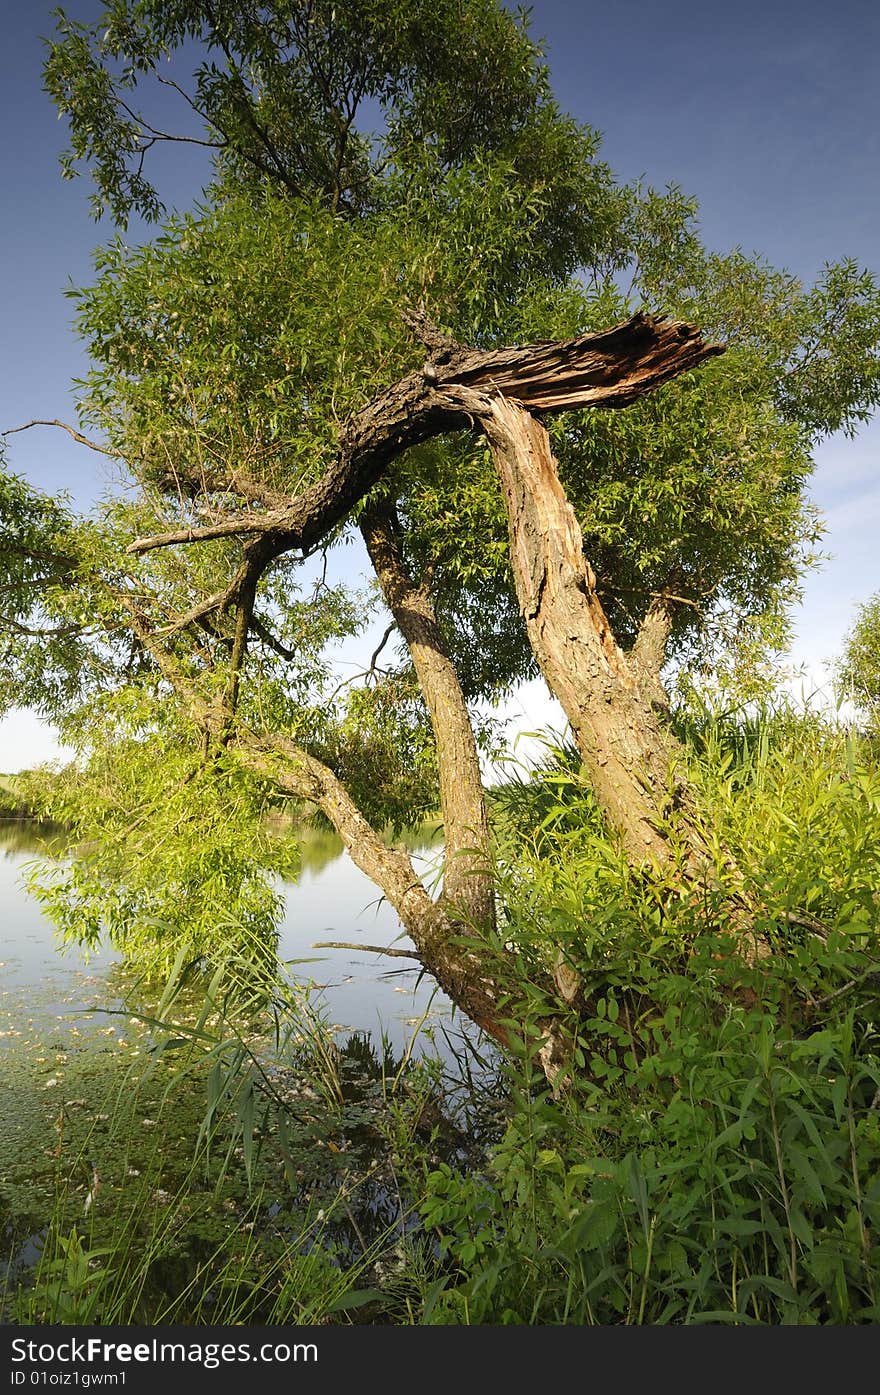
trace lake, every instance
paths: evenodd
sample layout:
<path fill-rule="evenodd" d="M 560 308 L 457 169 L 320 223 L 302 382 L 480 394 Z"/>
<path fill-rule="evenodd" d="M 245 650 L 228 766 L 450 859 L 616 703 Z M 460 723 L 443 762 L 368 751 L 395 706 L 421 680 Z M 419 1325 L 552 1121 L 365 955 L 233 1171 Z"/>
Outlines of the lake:
<path fill-rule="evenodd" d="M 307 832 L 298 882 L 278 884 L 285 900 L 277 953 L 298 979 L 311 981 L 339 1047 L 329 1105 L 308 1065 L 301 1071 L 295 1035 L 276 1057 L 261 1021 L 254 1041 L 275 1087 L 293 1096 L 285 1146 L 273 1122 L 259 1129 L 265 1141 L 253 1177 L 245 1176 L 241 1141 L 194 1156 L 207 1098 L 206 1058 L 173 1048 L 157 1051 L 157 1033 L 145 1019 L 156 998 L 108 948 L 91 955 L 59 944 L 51 923 L 24 885 L 29 865 L 46 856 L 35 829 L 21 821 L 0 822 L 0 1320 L 24 1320 L 16 1286 L 31 1273 L 45 1246 L 77 1231 L 90 1246 L 122 1246 L 133 1226 L 141 1238 L 153 1311 L 183 1292 L 208 1253 L 223 1254 L 234 1236 L 279 1234 L 283 1221 L 296 1236 L 304 1213 L 333 1204 L 340 1185 L 361 1178 L 332 1241 L 343 1248 L 395 1221 L 397 1201 L 375 1129 L 365 1129 L 367 1107 L 385 1112 L 383 1080 L 410 1054 L 455 1058 L 445 1037 L 452 1007 L 414 962 L 351 950 L 315 950 L 316 939 L 411 948 L 393 911 L 330 834 Z M 440 844 L 416 851 L 413 861 L 429 883 Z M 180 1021 L 194 1021 L 203 1001 L 195 984 L 181 1007 Z"/>
<path fill-rule="evenodd" d="M 329 940 L 411 948 L 395 913 L 370 880 L 353 863 L 334 834 L 314 834 L 305 843 L 302 872 L 297 882 L 279 882 L 285 905 L 277 952 L 295 977 L 316 983 L 338 1036 L 351 1031 L 385 1034 L 397 1050 L 403 1049 L 418 1022 L 437 1023 L 448 1019 L 451 1005 L 426 975 L 420 980 L 418 963 L 359 951 L 312 948 L 315 941 Z M 87 957 L 75 947 L 59 945 L 52 924 L 25 886 L 26 871 L 38 856 L 38 842 L 25 823 L 0 821 L 0 1045 L 27 1038 L 36 1042 L 42 1032 L 82 1031 L 84 1011 L 93 1007 L 119 1010 L 118 956 L 106 949 Z M 416 869 L 429 878 L 440 849 L 437 844 L 415 850 Z"/>

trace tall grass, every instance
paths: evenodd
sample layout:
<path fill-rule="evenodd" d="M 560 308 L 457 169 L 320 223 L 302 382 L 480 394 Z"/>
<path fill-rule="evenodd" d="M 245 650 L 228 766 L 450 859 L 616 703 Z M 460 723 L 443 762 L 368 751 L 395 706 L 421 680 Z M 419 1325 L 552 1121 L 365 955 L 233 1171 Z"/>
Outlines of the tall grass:
<path fill-rule="evenodd" d="M 454 1091 L 441 1064 L 400 1059 L 357 1038 L 340 1047 L 307 996 L 273 990 L 270 1038 L 250 1032 L 263 981 L 242 1018 L 242 994 L 224 997 L 216 983 L 194 1019 L 182 1011 L 187 981 L 183 967 L 157 1010 L 168 1059 L 198 1057 L 204 1085 L 200 1151 L 157 1210 L 155 1176 L 112 1217 L 98 1194 L 88 1217 L 59 1208 L 37 1273 L 10 1299 L 14 1313 L 36 1321 L 258 1322 L 859 1324 L 880 1321 L 880 913 L 880 776 L 874 747 L 856 733 L 784 709 L 745 718 L 691 718 L 684 733 L 707 842 L 717 853 L 703 886 L 687 884 L 676 870 L 634 870 L 607 834 L 570 750 L 555 750 L 543 771 L 513 779 L 493 794 L 500 918 L 498 941 L 485 949 L 517 957 L 522 992 L 507 1005 L 512 1045 L 505 1059 L 464 1056 Z M 581 992 L 564 1027 L 566 1065 L 551 1087 L 536 1065 L 536 1052 L 552 1005 L 534 988 L 536 967 L 553 971 L 561 957 L 578 978 Z M 181 1233 L 199 1234 L 192 1203 L 208 1174 L 216 1197 L 233 1187 L 229 1223 L 173 1271 Z M 745 906 L 759 954 L 743 956 L 737 935 Z"/>
<path fill-rule="evenodd" d="M 744 720 L 698 720 L 687 732 L 708 838 L 718 849 L 717 865 L 704 888 L 685 888 L 673 869 L 650 875 L 634 872 L 606 836 L 569 751 L 554 752 L 541 776 L 515 781 L 496 794 L 505 939 L 521 956 L 524 974 L 536 963 L 551 969 L 560 953 L 581 979 L 581 1001 L 571 1019 L 566 1079 L 551 1090 L 534 1067 L 535 1051 L 550 1006 L 531 993 L 509 1009 L 520 1030 L 520 1049 L 508 1065 L 510 1112 L 505 1132 L 479 1174 L 447 1166 L 427 1171 L 422 1217 L 437 1238 L 450 1269 L 429 1316 L 432 1321 L 543 1323 L 859 1323 L 880 1318 L 880 1041 L 878 893 L 880 886 L 880 779 L 872 746 L 857 735 L 785 709 Z M 737 918 L 748 904 L 763 953 L 748 963 L 730 933 L 734 897 Z"/>

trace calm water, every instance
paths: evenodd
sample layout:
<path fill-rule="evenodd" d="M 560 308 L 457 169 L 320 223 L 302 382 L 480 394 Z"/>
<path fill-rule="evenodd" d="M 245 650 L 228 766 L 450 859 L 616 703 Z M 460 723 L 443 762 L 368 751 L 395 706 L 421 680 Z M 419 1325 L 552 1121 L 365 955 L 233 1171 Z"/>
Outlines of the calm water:
<path fill-rule="evenodd" d="M 307 851 L 298 883 L 281 883 L 286 908 L 280 931 L 279 956 L 284 961 L 310 960 L 290 967 L 295 976 L 318 984 L 332 1024 L 343 1033 L 349 1030 L 372 1032 L 377 1038 L 383 1030 L 399 1050 L 426 1012 L 428 1025 L 448 1020 L 449 1003 L 426 977 L 419 982 L 419 966 L 402 959 L 359 952 L 312 948 L 316 940 L 339 940 L 405 948 L 411 946 L 392 908 L 382 900 L 376 886 L 355 867 L 336 839 L 329 835 L 317 839 Z M 40 1039 L 48 1033 L 80 1032 L 88 1008 L 120 1008 L 111 973 L 119 957 L 105 949 L 87 958 L 78 949 L 59 946 L 51 923 L 25 888 L 25 873 L 37 856 L 23 828 L 0 823 L 0 1044 Z M 418 870 L 427 876 L 438 853 L 435 847 L 413 855 Z M 107 1032 L 123 1031 L 111 1024 Z"/>
<path fill-rule="evenodd" d="M 282 1222 L 298 1235 L 306 1208 L 332 1203 L 342 1179 L 358 1179 L 350 1200 L 359 1218 L 335 1220 L 332 1243 L 351 1246 L 400 1218 L 396 1187 L 390 1184 L 381 1132 L 364 1122 L 370 1110 L 385 1111 L 379 1079 L 383 1034 L 399 1062 L 408 1050 L 455 1057 L 441 1030 L 431 1041 L 431 1028 L 449 1024 L 450 1005 L 409 961 L 348 950 L 315 950 L 312 942 L 325 939 L 408 948 L 395 913 L 329 835 L 310 837 L 304 848 L 302 873 L 296 884 L 282 883 L 285 907 L 278 956 L 290 964 L 291 975 L 316 985 L 340 1047 L 337 1082 L 346 1081 L 343 1104 L 329 1106 L 308 1080 L 281 1078 L 293 1101 L 284 1152 L 267 1133 L 252 1189 L 237 1147 L 228 1168 L 225 1144 L 193 1156 L 206 1105 L 206 1065 L 174 1050 L 156 1053 L 156 1037 L 142 1016 L 153 1006 L 118 956 L 105 950 L 90 957 L 59 945 L 51 923 L 25 888 L 25 875 L 41 854 L 31 827 L 0 821 L 0 1324 L 20 1282 L 26 1297 L 32 1272 L 52 1227 L 65 1236 L 75 1226 L 98 1255 L 110 1251 L 135 1215 L 139 1233 L 159 1236 L 148 1287 L 163 1301 L 187 1288 L 213 1245 L 224 1247 L 241 1226 L 275 1237 Z M 413 855 L 418 871 L 429 880 L 437 848 Z M 168 1206 L 173 1206 L 173 1241 L 163 1228 Z M 257 1047 L 271 1060 L 271 1039 L 258 1038 Z M 368 1044 L 353 1033 L 371 1033 L 374 1058 Z"/>

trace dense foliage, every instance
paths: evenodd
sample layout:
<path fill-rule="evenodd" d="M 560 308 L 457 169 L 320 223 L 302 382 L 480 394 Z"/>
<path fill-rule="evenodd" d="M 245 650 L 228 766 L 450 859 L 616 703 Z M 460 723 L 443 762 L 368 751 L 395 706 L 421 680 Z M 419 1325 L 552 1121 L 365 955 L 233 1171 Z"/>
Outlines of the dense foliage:
<path fill-rule="evenodd" d="M 880 720 L 880 592 L 859 607 L 855 622 L 846 638 L 839 668 L 839 677 L 843 696 L 850 699 L 867 717 L 871 727 L 876 731 Z"/>
<path fill-rule="evenodd" d="M 79 386 L 82 422 L 119 466 L 120 486 L 87 521 L 10 473 L 0 477 L 0 705 L 27 703 L 58 724 L 77 756 L 67 771 L 22 782 L 15 795 L 67 827 L 78 853 L 42 875 L 40 892 L 65 935 L 92 947 L 105 937 L 145 973 L 171 975 L 152 1025 L 199 1055 L 210 1098 L 203 1136 L 213 1143 L 225 1107 L 249 1178 L 268 1153 L 287 1216 L 299 1206 L 294 1149 L 334 1152 L 321 1195 L 347 1198 L 371 1173 L 351 1141 L 360 1128 L 387 1144 L 397 1207 L 386 1233 L 319 1245 L 310 1212 L 279 1235 L 254 1203 L 267 1243 L 237 1253 L 266 1270 L 253 1283 L 211 1258 L 233 1320 L 301 1321 L 358 1305 L 378 1319 L 461 1322 L 874 1322 L 878 1316 L 877 903 L 880 795 L 874 746 L 857 736 L 789 712 L 719 722 L 682 704 L 672 714 L 679 765 L 652 808 L 670 856 L 652 867 L 623 852 L 572 752 L 492 792 L 489 850 L 496 926 L 433 905 L 395 839 L 438 805 L 468 763 L 444 767 L 435 700 L 400 616 L 415 607 L 444 676 L 443 702 L 464 712 L 448 751 L 498 739 L 479 709 L 537 671 L 511 569 L 517 542 L 483 436 L 451 430 L 388 460 L 378 484 L 306 546 L 257 527 L 333 476 L 358 413 L 407 373 L 430 382 L 411 312 L 418 308 L 455 343 L 484 348 L 578 336 L 646 311 L 678 316 L 727 343 L 727 352 L 620 411 L 566 413 L 548 430 L 595 578 L 602 622 L 631 657 L 659 603 L 666 615 L 654 677 L 672 660 L 689 698 L 706 678 L 743 699 L 767 692 L 801 578 L 822 530 L 807 493 L 814 444 L 833 430 L 855 431 L 880 401 L 880 287 L 850 261 L 829 264 L 812 288 L 757 258 L 703 247 L 694 204 L 680 192 L 620 185 L 600 158 L 598 137 L 560 112 L 526 18 L 487 0 L 375 4 L 290 0 L 254 6 L 187 0 L 113 0 L 91 25 L 60 16 L 45 83 L 72 129 L 67 174 L 83 162 L 121 232 L 97 254 L 95 285 L 73 293 L 93 368 Z M 504 1057 L 465 1076 L 465 1114 L 450 1122 L 437 1078 L 382 1061 L 354 1099 L 338 1048 L 282 996 L 274 954 L 278 873 L 297 873 L 296 826 L 319 807 L 405 903 L 419 891 L 424 940 L 466 999 L 466 972 L 485 972 Z M 63 1202 L 37 1285 L 14 1309 L 34 1320 L 143 1320 L 131 1254 L 94 1248 Z M 184 136 L 212 151 L 212 171 L 190 213 L 167 215 L 148 173 L 151 147 L 172 138 L 153 106 L 157 81 L 180 103 Z M 391 501 L 404 604 L 346 564 L 366 506 Z M 275 1011 L 275 1051 L 289 1075 L 314 1075 L 320 1110 L 267 1087 L 266 1061 L 221 1009 L 239 1012 L 244 1001 Z M 876 603 L 869 602 L 852 633 L 844 671 L 869 713 L 876 716 Z M 343 680 L 336 661 L 383 611 L 383 594 L 400 636 Z M 177 987 L 210 966 L 197 1027 L 175 1017 Z M 204 1320 L 189 1281 L 157 1311 Z M 135 212 L 160 225 L 151 241 L 133 247 L 125 230 Z M 538 1071 L 544 1039 L 561 1043 L 562 1065 Z M 639 688 L 643 714 L 666 708 Z"/>
<path fill-rule="evenodd" d="M 746 975 L 731 962 L 705 900 L 662 895 L 613 856 L 591 800 L 563 751 L 549 758 L 541 777 L 498 788 L 493 808 L 504 854 L 504 935 L 514 937 L 526 965 L 563 948 L 584 975 L 589 995 L 568 1080 L 551 1091 L 532 1055 L 546 1005 L 534 994 L 508 1004 L 518 1046 L 502 1061 L 483 1048 L 462 1055 L 459 1072 L 373 1055 L 363 1043 L 334 1044 L 317 1018 L 304 1018 L 301 995 L 276 998 L 282 1021 L 276 1046 L 257 1044 L 216 996 L 200 1007 L 182 978 L 160 1007 L 170 1041 L 159 1078 L 145 1088 L 167 1092 L 165 1111 L 150 1115 L 175 1146 L 154 1155 L 143 1178 L 81 1219 L 82 1191 L 61 1192 L 51 1241 L 34 1285 L 23 1279 L 14 1311 L 40 1321 L 217 1321 L 218 1312 L 237 1322 L 596 1323 L 870 1324 L 878 1321 L 880 1124 L 877 904 L 880 780 L 870 742 L 817 719 L 783 710 L 760 718 L 691 719 L 695 769 L 716 823 L 740 854 L 749 879 L 762 886 L 775 952 Z M 208 1076 L 210 1163 L 187 1170 L 178 1099 L 192 1115 L 192 1088 Z M 86 1148 L 109 1180 L 119 1171 L 102 1133 L 118 1139 L 128 1117 L 117 1103 L 111 1124 L 95 1125 L 85 1145 L 75 1129 L 69 1147 Z M 203 1211 L 208 1178 L 248 1226 L 231 1250 Z M 250 1199 L 236 1181 L 235 1155 L 254 1182 Z M 143 1166 L 133 1142 L 122 1153 Z M 158 1212 L 148 1186 L 166 1198 Z"/>

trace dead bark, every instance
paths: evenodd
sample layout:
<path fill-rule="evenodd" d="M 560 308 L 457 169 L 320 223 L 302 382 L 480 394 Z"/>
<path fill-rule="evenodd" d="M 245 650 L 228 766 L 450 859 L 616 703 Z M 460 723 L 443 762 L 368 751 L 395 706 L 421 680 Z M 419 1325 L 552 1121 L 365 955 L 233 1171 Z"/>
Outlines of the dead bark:
<path fill-rule="evenodd" d="M 638 314 L 625 323 L 598 334 L 586 335 L 564 342 L 539 343 L 487 352 L 459 349 L 443 338 L 432 343 L 432 356 L 426 364 L 380 394 L 350 419 L 341 432 L 337 456 L 322 477 L 296 498 L 263 513 L 244 509 L 225 514 L 205 526 L 180 528 L 133 540 L 127 551 L 137 554 L 159 547 L 200 542 L 224 537 L 264 535 L 272 540 L 276 555 L 288 550 L 307 550 L 321 541 L 377 483 L 394 460 L 407 449 L 437 435 L 475 426 L 467 401 L 473 392 L 501 392 L 542 413 L 585 407 L 622 408 L 677 375 L 724 351 L 721 345 L 703 343 L 698 329 L 686 323 Z M 236 490 L 233 476 L 227 486 Z"/>
<path fill-rule="evenodd" d="M 361 530 L 385 600 L 408 647 L 431 720 L 436 745 L 445 848 L 443 895 L 458 915 L 471 924 L 489 928 L 494 927 L 494 896 L 488 819 L 476 743 L 468 709 L 426 586 L 417 586 L 407 572 L 400 551 L 397 520 L 393 504 L 368 505 L 361 517 Z"/>

